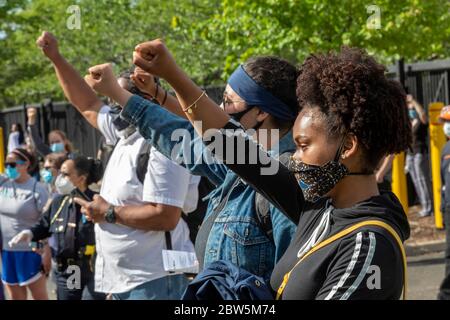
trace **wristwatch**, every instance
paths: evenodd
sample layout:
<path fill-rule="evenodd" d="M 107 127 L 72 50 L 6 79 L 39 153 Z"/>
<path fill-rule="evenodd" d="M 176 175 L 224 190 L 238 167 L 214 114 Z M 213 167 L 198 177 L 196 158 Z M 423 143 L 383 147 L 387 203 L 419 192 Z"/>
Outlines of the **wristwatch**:
<path fill-rule="evenodd" d="M 116 223 L 116 217 L 113 204 L 111 205 L 106 212 L 105 217 L 105 221 L 109 223 Z"/>

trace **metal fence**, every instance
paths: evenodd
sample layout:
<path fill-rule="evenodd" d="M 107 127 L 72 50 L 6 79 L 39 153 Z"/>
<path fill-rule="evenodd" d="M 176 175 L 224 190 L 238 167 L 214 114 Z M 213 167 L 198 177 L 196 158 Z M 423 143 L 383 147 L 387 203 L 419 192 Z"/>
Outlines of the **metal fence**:
<path fill-rule="evenodd" d="M 427 62 L 422 62 L 411 64 L 400 64 L 388 67 L 388 76 L 403 80 L 408 92 L 412 94 L 416 99 L 420 103 L 427 109 L 429 103 L 439 101 L 449 105 L 450 101 L 450 84 L 449 80 L 450 76 L 450 59 Z M 85 155 L 90 156 L 95 156 L 100 142 L 100 134 L 90 126 L 84 118 L 67 102 L 61 102 L 55 103 L 47 102 L 47 103 L 31 105 L 38 108 L 40 132 L 46 142 L 48 132 L 54 129 L 60 129 L 67 133 L 67 137 L 72 141 L 76 150 Z M 18 106 L 20 107 L 8 108 L 0 112 L 0 126 L 4 128 L 5 140 L 7 140 L 12 123 L 21 123 L 24 128 L 26 123 L 26 106 Z M 211 87 L 206 89 L 209 96 L 217 102 L 221 101 L 223 87 Z"/>
<path fill-rule="evenodd" d="M 69 139 L 74 145 L 75 151 L 86 156 L 95 157 L 101 140 L 101 136 L 99 132 L 93 128 L 73 106 L 67 102 L 53 102 L 49 101 L 41 104 L 33 104 L 10 108 L 0 111 L 0 126 L 4 128 L 5 150 L 7 147 L 7 143 L 12 123 L 20 123 L 25 130 L 27 121 L 26 116 L 26 107 L 35 107 L 38 111 L 38 116 L 37 121 L 40 133 L 44 141 L 48 142 L 48 134 L 51 130 L 58 129 L 64 131 Z M 206 89 L 208 96 L 217 102 L 221 102 L 224 87 L 211 87 Z"/>
<path fill-rule="evenodd" d="M 450 59 L 449 59 L 426 62 L 422 62 L 411 64 L 407 64 L 403 65 L 403 70 L 399 70 L 399 66 L 391 66 L 388 68 L 389 72 L 389 76 L 399 79 L 404 77 L 404 84 L 408 92 L 420 103 L 427 109 L 429 104 L 433 102 L 442 102 L 446 105 L 450 104 L 450 85 L 449 81 L 450 75 Z"/>

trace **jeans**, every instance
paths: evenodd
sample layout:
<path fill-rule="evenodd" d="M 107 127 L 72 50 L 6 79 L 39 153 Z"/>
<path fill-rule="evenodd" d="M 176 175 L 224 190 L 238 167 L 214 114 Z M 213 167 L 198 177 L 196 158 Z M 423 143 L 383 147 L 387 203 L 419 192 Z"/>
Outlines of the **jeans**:
<path fill-rule="evenodd" d="M 429 170 L 429 164 L 428 159 L 426 154 L 420 153 L 414 154 L 408 154 L 406 158 L 406 164 L 411 177 L 419 199 L 422 209 L 420 213 L 421 216 L 428 216 L 432 214 L 433 210 L 432 195 L 430 183 Z"/>
<path fill-rule="evenodd" d="M 238 177 L 228 167 L 214 157 L 209 149 L 203 144 L 203 139 L 196 134 L 194 128 L 188 121 L 177 116 L 158 105 L 135 95 L 129 99 L 120 116 L 137 127 L 141 135 L 160 152 L 170 159 L 178 161 L 195 175 L 199 175 L 207 178 L 217 187 L 203 200 L 208 200 L 208 206 L 204 221 L 211 222 L 209 229 L 200 228 L 198 236 L 202 242 L 196 244 L 196 252 L 201 266 L 220 260 L 230 261 L 249 272 L 268 280 L 273 270 L 274 265 L 283 255 L 290 243 L 297 225 L 271 204 L 269 208 L 273 231 L 273 242 L 267 235 L 258 221 L 256 213 L 255 199 L 256 191 L 249 185 L 242 182 L 234 184 Z M 268 153 L 274 156 L 296 149 L 290 132 L 280 139 L 278 147 Z"/>
<path fill-rule="evenodd" d="M 84 258 L 79 265 L 73 265 L 74 269 L 64 268 L 62 271 L 54 270 L 54 274 L 56 282 L 57 296 L 57 300 L 105 300 L 107 295 L 95 291 L 94 273 L 91 269 L 90 260 L 89 258 Z M 79 278 L 77 278 L 77 271 L 76 267 L 79 267 L 80 272 L 79 274 Z M 73 282 L 80 280 L 79 284 Z"/>
<path fill-rule="evenodd" d="M 189 283 L 189 281 L 184 274 L 173 274 L 147 282 L 125 293 L 113 294 L 113 299 L 116 300 L 180 300 Z"/>

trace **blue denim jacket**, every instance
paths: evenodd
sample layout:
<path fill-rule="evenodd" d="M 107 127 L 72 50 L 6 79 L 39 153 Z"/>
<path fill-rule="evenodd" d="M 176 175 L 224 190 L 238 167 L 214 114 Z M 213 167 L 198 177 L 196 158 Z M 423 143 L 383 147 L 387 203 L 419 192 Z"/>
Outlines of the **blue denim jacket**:
<path fill-rule="evenodd" d="M 196 133 L 190 122 L 175 115 L 156 104 L 135 95 L 130 98 L 120 115 L 133 125 L 137 127 L 141 135 L 151 143 L 158 151 L 187 168 L 195 175 L 206 176 L 217 188 L 205 198 L 209 199 L 205 220 L 210 216 L 236 182 L 237 183 L 223 208 L 215 219 L 207 241 L 204 259 L 204 265 L 220 260 L 227 260 L 242 268 L 267 280 L 269 279 L 275 264 L 282 256 L 290 243 L 297 226 L 277 209 L 270 204 L 270 210 L 273 229 L 273 243 L 257 223 L 255 204 L 255 191 L 240 179 L 222 163 L 215 159 L 203 143 L 202 139 Z M 272 155 L 295 149 L 291 133 L 287 133 L 280 141 L 278 150 L 271 150 Z"/>

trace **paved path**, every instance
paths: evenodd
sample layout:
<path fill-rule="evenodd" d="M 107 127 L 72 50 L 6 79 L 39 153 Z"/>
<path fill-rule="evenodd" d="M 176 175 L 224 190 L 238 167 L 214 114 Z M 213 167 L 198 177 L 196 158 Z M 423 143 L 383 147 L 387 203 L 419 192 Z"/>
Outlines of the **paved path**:
<path fill-rule="evenodd" d="M 409 287 L 407 297 L 408 299 L 419 300 L 435 300 L 438 290 L 444 274 L 444 267 L 443 252 L 439 253 L 434 253 L 408 258 L 408 276 L 409 280 L 408 283 Z M 54 300 L 56 297 L 54 290 L 55 286 L 53 282 L 49 280 L 47 284 L 50 299 Z M 1 270 L 1 263 L 0 265 L 0 272 Z"/>

